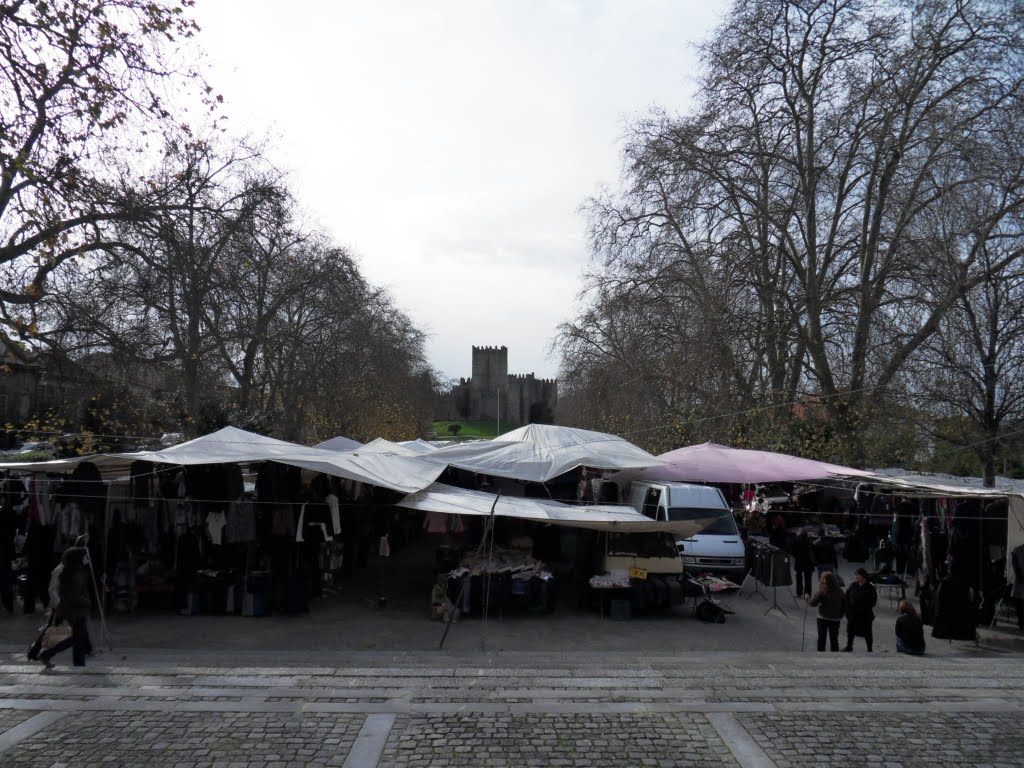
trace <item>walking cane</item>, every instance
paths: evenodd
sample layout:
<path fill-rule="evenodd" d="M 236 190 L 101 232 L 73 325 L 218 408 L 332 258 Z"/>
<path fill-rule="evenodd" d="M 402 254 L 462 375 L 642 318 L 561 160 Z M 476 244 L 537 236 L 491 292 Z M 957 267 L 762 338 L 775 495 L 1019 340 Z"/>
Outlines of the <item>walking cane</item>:
<path fill-rule="evenodd" d="M 86 533 L 79 536 L 75 542 L 75 546 L 85 548 L 88 554 L 88 565 L 100 619 L 101 635 L 101 639 L 106 642 L 108 651 L 113 651 L 113 646 L 107 627 L 103 606 L 102 595 L 99 590 L 95 573 L 92 562 L 91 553 L 88 546 L 89 538 L 89 534 Z"/>
<path fill-rule="evenodd" d="M 804 614 L 803 623 L 801 645 L 801 652 L 804 652 L 805 648 L 806 626 L 806 622 L 808 613 L 808 609 L 809 605 L 805 599 L 805 610 Z"/>

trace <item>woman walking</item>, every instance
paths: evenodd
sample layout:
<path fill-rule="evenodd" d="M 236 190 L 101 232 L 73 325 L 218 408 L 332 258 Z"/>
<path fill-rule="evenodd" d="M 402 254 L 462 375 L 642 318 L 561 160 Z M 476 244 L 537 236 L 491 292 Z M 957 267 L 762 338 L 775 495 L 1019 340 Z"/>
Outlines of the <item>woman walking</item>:
<path fill-rule="evenodd" d="M 838 635 L 840 623 L 845 612 L 846 604 L 846 598 L 833 573 L 828 571 L 821 575 L 818 589 L 814 596 L 809 599 L 809 606 L 818 606 L 817 625 L 818 632 L 817 649 L 820 653 L 825 651 L 826 636 L 828 637 L 831 652 L 839 651 Z"/>
<path fill-rule="evenodd" d="M 847 642 L 844 652 L 852 652 L 855 636 L 862 636 L 865 640 L 868 652 L 872 652 L 873 640 L 872 624 L 875 617 L 873 609 L 877 602 L 877 592 L 875 587 L 868 579 L 867 571 L 862 567 L 855 570 L 855 580 L 848 588 L 846 593 L 847 607 Z"/>
<path fill-rule="evenodd" d="M 70 647 L 73 652 L 73 662 L 75 666 L 85 666 L 85 658 L 91 647 L 87 624 L 87 619 L 91 609 L 89 564 L 87 558 L 87 549 L 83 547 L 72 547 L 65 551 L 61 560 L 63 568 L 58 577 L 60 602 L 57 610 L 60 619 L 67 621 L 71 629 L 71 636 L 39 654 L 39 659 L 48 669 L 53 666 L 51 660 L 54 655 Z"/>

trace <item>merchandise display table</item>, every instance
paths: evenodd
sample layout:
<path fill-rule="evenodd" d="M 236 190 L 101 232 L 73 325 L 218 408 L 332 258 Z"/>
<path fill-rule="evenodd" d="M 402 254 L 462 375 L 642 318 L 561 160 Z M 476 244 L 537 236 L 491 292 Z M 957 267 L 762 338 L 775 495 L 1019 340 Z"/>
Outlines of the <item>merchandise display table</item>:
<path fill-rule="evenodd" d="M 727 604 L 732 602 L 724 598 L 733 597 L 740 592 L 741 586 L 726 579 L 708 574 L 702 576 L 691 577 L 687 580 L 692 584 L 701 588 L 702 592 L 691 591 L 686 594 L 686 598 L 692 598 L 694 616 L 700 602 L 705 599 L 717 605 L 727 608 Z M 729 612 L 734 613 L 730 608 Z"/>
<path fill-rule="evenodd" d="M 877 591 L 887 596 L 889 600 L 890 608 L 895 607 L 897 601 L 905 598 L 907 585 L 906 582 L 901 581 L 891 583 L 877 582 L 873 582 Z"/>

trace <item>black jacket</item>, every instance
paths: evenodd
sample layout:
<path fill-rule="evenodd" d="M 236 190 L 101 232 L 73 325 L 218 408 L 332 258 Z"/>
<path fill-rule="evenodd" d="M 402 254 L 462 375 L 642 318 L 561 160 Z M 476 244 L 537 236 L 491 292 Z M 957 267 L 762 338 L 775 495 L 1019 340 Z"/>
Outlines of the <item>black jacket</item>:
<path fill-rule="evenodd" d="M 794 566 L 797 571 L 804 571 L 813 569 L 814 561 L 812 546 L 809 537 L 797 535 L 792 550 Z"/>
<path fill-rule="evenodd" d="M 818 618 L 826 620 L 840 622 L 846 608 L 846 598 L 842 590 L 838 588 L 832 591 L 824 592 L 819 589 L 812 598 L 809 604 L 811 606 L 818 606 Z"/>
<path fill-rule="evenodd" d="M 915 614 L 905 613 L 896 618 L 895 631 L 896 636 L 908 649 L 923 652 L 925 649 L 925 642 L 923 624 L 920 617 Z"/>
<path fill-rule="evenodd" d="M 933 612 L 932 636 L 938 639 L 963 640 L 976 640 L 976 617 L 969 586 L 956 577 L 947 577 L 939 585 L 935 593 Z"/>
<path fill-rule="evenodd" d="M 83 618 L 87 618 L 91 610 L 90 579 L 89 567 L 85 560 L 86 552 L 85 548 L 71 548 L 64 553 L 62 560 L 64 567 L 59 577 L 59 588 L 60 602 L 58 610 L 60 617 L 70 621 Z"/>
<path fill-rule="evenodd" d="M 870 632 L 871 624 L 875 617 L 873 609 L 877 602 L 877 592 L 873 584 L 867 582 L 862 586 L 855 579 L 846 590 L 847 603 L 847 613 L 848 631 L 856 635 Z"/>

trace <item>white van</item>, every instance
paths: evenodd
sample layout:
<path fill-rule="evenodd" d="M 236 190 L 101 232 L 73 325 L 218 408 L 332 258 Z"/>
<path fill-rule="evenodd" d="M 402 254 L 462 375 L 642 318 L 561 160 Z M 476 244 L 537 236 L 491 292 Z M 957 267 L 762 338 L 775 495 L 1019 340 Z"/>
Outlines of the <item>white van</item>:
<path fill-rule="evenodd" d="M 726 577 L 739 583 L 745 575 L 745 548 L 731 510 L 720 490 L 710 486 L 671 482 L 657 482 L 635 481 L 630 485 L 628 497 L 631 506 L 651 519 L 665 521 L 680 521 L 715 515 L 715 519 L 697 534 L 676 542 L 685 569 L 691 574 L 710 573 Z"/>

